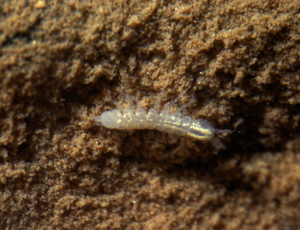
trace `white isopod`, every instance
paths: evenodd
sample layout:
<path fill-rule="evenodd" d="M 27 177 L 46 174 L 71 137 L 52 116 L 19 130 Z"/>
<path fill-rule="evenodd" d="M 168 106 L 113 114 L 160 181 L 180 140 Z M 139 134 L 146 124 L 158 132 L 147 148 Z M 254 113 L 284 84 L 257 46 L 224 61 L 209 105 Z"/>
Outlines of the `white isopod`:
<path fill-rule="evenodd" d="M 180 107 L 173 113 L 171 115 L 169 111 L 171 106 L 175 104 L 180 98 L 189 88 L 187 88 L 174 100 L 166 105 L 160 113 L 158 113 L 157 108 L 160 102 L 161 98 L 161 93 L 157 100 L 154 108 L 152 108 L 147 112 L 142 107 L 140 102 L 137 103 L 137 109 L 129 108 L 119 109 L 115 109 L 108 111 L 103 112 L 101 115 L 95 118 L 96 121 L 99 122 L 105 127 L 109 129 L 127 130 L 142 129 L 154 129 L 171 134 L 175 134 L 179 136 L 188 136 L 198 140 L 212 140 L 215 136 L 216 131 L 227 132 L 227 130 L 216 130 L 208 121 L 201 119 L 194 120 L 189 116 L 183 116 L 181 112 L 186 106 L 186 104 Z"/>

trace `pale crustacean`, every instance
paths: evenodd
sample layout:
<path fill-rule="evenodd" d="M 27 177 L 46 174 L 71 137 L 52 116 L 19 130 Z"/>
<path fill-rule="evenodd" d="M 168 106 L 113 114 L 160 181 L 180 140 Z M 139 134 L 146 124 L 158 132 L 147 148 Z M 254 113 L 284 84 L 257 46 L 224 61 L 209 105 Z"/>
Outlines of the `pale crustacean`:
<path fill-rule="evenodd" d="M 186 104 L 183 105 L 178 108 L 172 113 L 170 113 L 170 109 L 175 103 L 179 101 L 183 94 L 185 94 L 190 87 L 188 87 L 174 100 L 166 104 L 160 112 L 157 111 L 162 97 L 162 93 L 160 93 L 156 101 L 154 108 L 150 108 L 147 112 L 143 107 L 142 109 L 141 101 L 137 101 L 136 106 L 133 106 L 122 108 L 118 105 L 116 109 L 105 111 L 99 116 L 95 117 L 94 120 L 109 129 L 127 130 L 144 129 L 155 129 L 165 133 L 174 134 L 178 136 L 185 136 L 190 137 L 196 140 L 207 141 L 212 141 L 215 145 L 217 149 L 221 144 L 215 137 L 216 132 L 232 132 L 228 130 L 215 129 L 206 119 L 198 119 L 194 120 L 189 116 L 185 116 L 181 113 L 190 104 L 194 101 L 194 97 Z M 131 97 L 127 95 L 127 99 Z"/>

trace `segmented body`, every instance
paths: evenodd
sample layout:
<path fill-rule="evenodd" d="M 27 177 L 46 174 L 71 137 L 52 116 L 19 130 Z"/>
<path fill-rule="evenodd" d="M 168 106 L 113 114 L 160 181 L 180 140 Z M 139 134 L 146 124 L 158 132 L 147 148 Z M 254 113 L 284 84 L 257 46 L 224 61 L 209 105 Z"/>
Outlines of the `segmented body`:
<path fill-rule="evenodd" d="M 194 120 L 189 116 L 183 116 L 179 110 L 171 114 L 169 112 L 170 108 L 170 104 L 173 104 L 180 99 L 176 98 L 173 102 L 168 105 L 159 113 L 156 108 L 151 108 L 148 112 L 139 105 L 136 109 L 129 108 L 125 108 L 121 111 L 118 109 L 103 112 L 99 117 L 95 118 L 96 121 L 101 122 L 103 126 L 109 129 L 129 130 L 140 129 L 154 129 L 171 134 L 175 134 L 179 136 L 188 136 L 200 140 L 209 140 L 215 137 L 215 129 L 207 120 L 201 119 Z"/>

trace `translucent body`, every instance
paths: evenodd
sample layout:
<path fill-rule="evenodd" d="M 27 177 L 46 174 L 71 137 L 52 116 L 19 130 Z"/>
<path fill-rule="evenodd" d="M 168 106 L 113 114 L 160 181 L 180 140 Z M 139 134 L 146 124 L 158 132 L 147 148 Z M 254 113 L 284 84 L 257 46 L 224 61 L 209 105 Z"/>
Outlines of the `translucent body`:
<path fill-rule="evenodd" d="M 111 111 L 106 111 L 101 114 L 99 118 L 96 118 L 97 121 L 101 122 L 104 127 L 111 129 L 127 130 L 142 129 L 156 129 L 160 131 L 178 135 L 179 136 L 189 136 L 196 139 L 201 140 L 209 140 L 213 138 L 215 134 L 215 130 L 213 126 L 207 121 L 203 119 L 194 120 L 188 116 L 184 116 L 178 111 L 172 114 L 169 114 L 169 106 L 165 106 L 167 107 L 160 112 L 162 113 L 158 113 L 156 109 L 152 108 L 147 112 L 143 108 L 139 107 L 135 110 L 128 108 L 123 109 L 122 114 L 119 110 L 115 109 Z"/>

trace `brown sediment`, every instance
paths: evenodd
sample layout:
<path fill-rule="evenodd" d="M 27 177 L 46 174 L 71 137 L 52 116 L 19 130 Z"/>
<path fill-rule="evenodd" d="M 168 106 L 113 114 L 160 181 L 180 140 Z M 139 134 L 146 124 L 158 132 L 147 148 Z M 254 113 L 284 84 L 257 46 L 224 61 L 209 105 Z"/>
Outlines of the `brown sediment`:
<path fill-rule="evenodd" d="M 299 130 L 300 108 L 299 34 L 300 4 L 293 0 L 288 1 L 120 1 L 45 1 L 44 7 L 37 7 L 38 0 L 25 1 L 4 1 L 0 6 L 0 204 L 0 229 L 241 229 L 300 229 L 300 134 Z M 194 119 L 201 118 L 207 119 L 218 129 L 234 129 L 234 133 L 220 139 L 227 148 L 217 154 L 212 143 L 180 139 L 176 140 L 153 130 L 141 130 L 130 133 L 102 128 L 88 119 L 114 106 L 109 99 L 126 104 L 125 98 L 120 94 L 121 90 L 142 100 L 143 107 L 152 108 L 158 93 L 165 88 L 163 104 L 171 100 L 192 84 L 187 97 L 195 95 L 196 103 L 188 108 L 188 112 Z M 188 100 L 185 96 L 179 105 Z"/>

